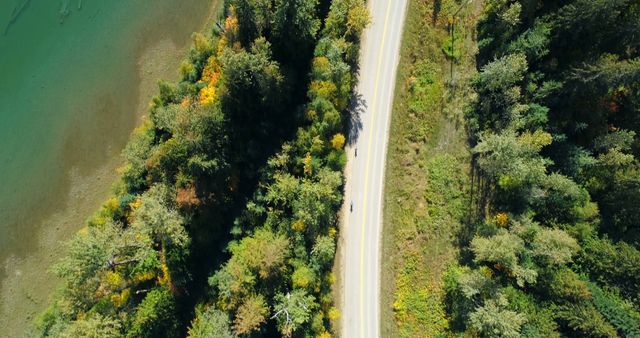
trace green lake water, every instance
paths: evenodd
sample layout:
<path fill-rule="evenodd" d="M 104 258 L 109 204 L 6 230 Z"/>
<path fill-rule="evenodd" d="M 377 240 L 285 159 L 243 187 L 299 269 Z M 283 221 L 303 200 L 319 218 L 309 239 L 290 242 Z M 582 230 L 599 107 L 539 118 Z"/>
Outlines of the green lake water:
<path fill-rule="evenodd" d="M 0 281 L 2 288 L 0 314 L 0 336 L 21 336 L 34 315 L 46 305 L 47 298 L 54 292 L 56 281 L 47 270 L 61 253 L 59 241 L 68 239 L 108 195 L 110 185 L 116 177 L 115 170 L 121 161 L 119 156 L 130 133 L 143 115 L 158 78 L 176 79 L 178 66 L 193 31 L 202 30 L 212 14 L 212 0 L 0 0 L 0 264 Z"/>

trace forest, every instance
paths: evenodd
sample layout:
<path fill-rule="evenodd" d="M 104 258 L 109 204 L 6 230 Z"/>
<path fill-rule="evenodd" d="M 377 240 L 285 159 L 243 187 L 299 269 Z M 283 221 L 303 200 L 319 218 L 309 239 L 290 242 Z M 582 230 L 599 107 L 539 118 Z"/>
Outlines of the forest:
<path fill-rule="evenodd" d="M 113 194 L 69 243 L 67 255 L 51 269 L 63 282 L 47 310 L 38 317 L 36 337 L 225 337 L 248 336 L 331 337 L 331 321 L 339 317 L 331 292 L 335 278 L 331 272 L 336 245 L 337 214 L 342 198 L 346 113 L 353 86 L 361 32 L 370 20 L 363 0 L 229 0 L 211 34 L 195 34 L 190 52 L 180 68 L 182 80 L 177 83 L 161 82 L 144 124 L 135 130 L 123 154 L 125 159 L 120 180 L 114 185 Z"/>
<path fill-rule="evenodd" d="M 470 83 L 476 95 L 465 116 L 472 157 L 472 221 L 463 226 L 457 239 L 460 250 L 458 262 L 449 266 L 443 280 L 446 295 L 443 300 L 450 332 L 485 337 L 640 337 L 640 164 L 640 49 L 640 2 L 629 0 L 572 0 L 550 1 L 526 0 L 488 0 L 485 4 L 476 29 L 478 49 L 476 60 L 478 72 Z"/>

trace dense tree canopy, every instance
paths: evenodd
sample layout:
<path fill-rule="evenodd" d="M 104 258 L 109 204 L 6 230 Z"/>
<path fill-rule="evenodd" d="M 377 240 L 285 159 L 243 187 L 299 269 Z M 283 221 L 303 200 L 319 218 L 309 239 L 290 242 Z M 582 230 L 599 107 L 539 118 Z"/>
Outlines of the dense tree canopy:
<path fill-rule="evenodd" d="M 640 4 L 627 0 L 607 1 L 517 1 L 493 0 L 488 2 L 478 26 L 479 52 L 477 59 L 479 72 L 472 84 L 478 96 L 467 118 L 474 155 L 474 171 L 482 179 L 482 192 L 488 196 L 481 217 L 472 229 L 475 234 L 468 244 L 471 261 L 461 260 L 466 267 L 451 267 L 447 278 L 448 308 L 456 330 L 474 333 L 484 337 L 511 336 L 580 336 L 605 337 L 632 336 L 639 309 L 636 264 L 632 263 L 638 256 L 637 210 L 638 192 L 638 120 L 640 89 L 637 78 L 640 71 L 638 41 Z"/>

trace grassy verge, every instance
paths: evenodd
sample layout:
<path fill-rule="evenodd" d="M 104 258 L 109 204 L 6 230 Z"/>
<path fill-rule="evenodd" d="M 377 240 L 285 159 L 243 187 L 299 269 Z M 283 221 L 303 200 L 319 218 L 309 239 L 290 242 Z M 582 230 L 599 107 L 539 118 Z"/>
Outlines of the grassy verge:
<path fill-rule="evenodd" d="M 468 209 L 469 173 L 470 154 L 466 141 L 463 118 L 464 109 L 473 98 L 468 82 L 475 71 L 474 13 L 480 8 L 478 1 L 462 9 L 456 20 L 456 34 L 453 54 L 449 34 L 449 16 L 460 7 L 454 0 L 428 1 L 410 0 L 401 51 L 387 157 L 383 235 L 382 298 L 381 332 L 383 337 L 435 337 L 447 332 L 448 323 L 443 304 L 442 275 L 449 263 L 457 258 L 456 237 Z M 446 53 L 458 57 L 454 67 L 455 91 L 450 85 L 450 60 Z"/>

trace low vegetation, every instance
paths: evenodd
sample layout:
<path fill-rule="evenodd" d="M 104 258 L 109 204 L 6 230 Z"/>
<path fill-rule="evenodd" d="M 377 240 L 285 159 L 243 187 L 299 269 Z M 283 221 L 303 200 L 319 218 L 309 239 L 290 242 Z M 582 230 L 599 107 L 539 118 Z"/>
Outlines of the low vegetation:
<path fill-rule="evenodd" d="M 450 326 L 444 303 L 445 294 L 443 276 L 449 264 L 453 264 L 457 257 L 457 239 L 469 207 L 469 165 L 471 157 L 466 141 L 463 116 L 465 107 L 471 96 L 470 80 L 475 68 L 473 35 L 474 27 L 473 8 L 466 8 L 456 19 L 456 37 L 452 40 L 449 33 L 449 18 L 460 6 L 454 1 L 443 1 L 435 8 L 433 2 L 409 1 L 391 124 L 386 174 L 383 246 L 383 262 L 382 317 L 382 332 L 385 337 L 435 337 L 447 331 Z M 450 77 L 452 62 L 456 87 L 454 91 Z"/>

